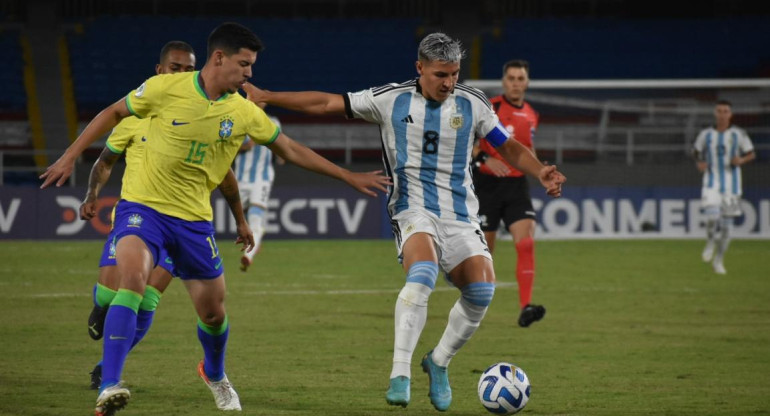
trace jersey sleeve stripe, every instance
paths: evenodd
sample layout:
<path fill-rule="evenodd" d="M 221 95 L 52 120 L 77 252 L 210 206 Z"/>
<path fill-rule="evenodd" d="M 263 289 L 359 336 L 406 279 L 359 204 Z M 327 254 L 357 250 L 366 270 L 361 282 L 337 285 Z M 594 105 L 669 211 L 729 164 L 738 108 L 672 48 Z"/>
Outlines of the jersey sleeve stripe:
<path fill-rule="evenodd" d="M 414 86 L 416 81 L 415 80 L 411 80 L 400 84 L 389 84 L 385 86 L 373 89 L 373 96 L 377 96 L 394 90 L 406 88 L 410 88 Z"/>
<path fill-rule="evenodd" d="M 276 126 L 276 128 L 270 140 L 264 143 L 264 145 L 268 145 L 273 143 L 276 140 L 280 133 L 281 131 L 279 130 L 281 129 Z"/>
<path fill-rule="evenodd" d="M 484 94 L 480 90 L 457 83 L 455 88 L 472 95 L 480 99 L 488 108 L 493 108 L 490 102 Z"/>
<path fill-rule="evenodd" d="M 400 87 L 414 85 L 415 81 L 414 79 L 400 83 L 390 83 L 377 87 L 370 88 L 374 94 L 376 94 L 380 92 L 384 92 L 385 90 L 389 90 Z"/>
<path fill-rule="evenodd" d="M 396 84 L 387 84 L 379 87 L 375 87 L 371 88 L 372 92 L 375 93 L 387 88 L 391 88 Z"/>
<path fill-rule="evenodd" d="M 122 154 L 124 150 L 120 150 L 116 148 L 108 142 L 106 142 L 105 145 L 110 151 L 116 154 Z"/>
<path fill-rule="evenodd" d="M 136 113 L 131 104 L 130 99 L 130 94 L 125 97 L 125 99 L 126 105 L 128 110 L 131 114 L 132 115 L 140 119 L 144 118 L 142 117 Z"/>
<path fill-rule="evenodd" d="M 353 114 L 349 95 L 347 94 L 342 94 L 344 102 L 346 118 L 350 119 L 354 119 L 354 114 Z"/>

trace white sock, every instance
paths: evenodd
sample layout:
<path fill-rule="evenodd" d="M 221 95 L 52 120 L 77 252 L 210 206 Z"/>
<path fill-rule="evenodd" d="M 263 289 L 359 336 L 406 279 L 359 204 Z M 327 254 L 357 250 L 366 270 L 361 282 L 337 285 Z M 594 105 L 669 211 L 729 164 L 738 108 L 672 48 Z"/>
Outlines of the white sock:
<path fill-rule="evenodd" d="M 706 228 L 707 238 L 709 241 L 713 241 L 716 239 L 717 235 L 717 229 L 719 222 L 717 219 L 713 219 L 709 218 L 706 223 Z"/>
<path fill-rule="evenodd" d="M 411 378 L 411 359 L 426 321 L 428 300 L 432 289 L 424 284 L 407 282 L 399 294 L 395 309 L 395 334 L 393 364 L 390 379 L 400 376 Z"/>
<path fill-rule="evenodd" d="M 732 227 L 733 219 L 731 218 L 722 218 L 720 224 L 720 232 L 718 236 L 717 243 L 717 248 L 716 252 L 715 259 L 721 262 L 728 248 L 730 241 L 730 231 Z"/>
<path fill-rule="evenodd" d="M 717 241 L 719 237 L 719 233 L 721 232 L 720 227 L 721 212 L 719 206 L 708 206 L 704 208 L 704 213 L 706 217 L 705 229 L 707 236 L 707 247 L 709 246 L 713 248 Z"/>
<path fill-rule="evenodd" d="M 259 250 L 264 232 L 265 226 L 264 222 L 265 220 L 264 211 L 261 209 L 248 209 L 248 223 L 253 233 L 255 244 L 253 249 L 245 253 L 245 256 L 251 261 Z"/>
<path fill-rule="evenodd" d="M 483 306 L 475 305 L 467 301 L 464 297 L 460 297 L 450 311 L 447 327 L 438 344 L 433 351 L 432 358 L 433 362 L 439 366 L 444 367 L 448 366 L 449 362 L 463 345 L 468 341 L 478 328 L 487 310 L 488 306 Z"/>

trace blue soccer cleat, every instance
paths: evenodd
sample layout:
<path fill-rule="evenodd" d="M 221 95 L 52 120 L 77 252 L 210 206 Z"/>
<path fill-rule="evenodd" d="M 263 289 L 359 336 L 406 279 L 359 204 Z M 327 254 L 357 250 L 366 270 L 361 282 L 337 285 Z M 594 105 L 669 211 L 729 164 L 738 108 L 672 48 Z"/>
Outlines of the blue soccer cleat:
<path fill-rule="evenodd" d="M 430 382 L 430 387 L 429 396 L 432 403 L 436 410 L 441 411 L 446 411 L 450 406 L 452 399 L 452 395 L 451 388 L 449 384 L 447 367 L 441 367 L 434 363 L 432 359 L 432 351 L 424 356 L 421 364 L 424 372 L 428 374 Z"/>
<path fill-rule="evenodd" d="M 390 386 L 386 394 L 386 402 L 391 405 L 405 407 L 409 404 L 410 398 L 410 379 L 405 376 L 400 376 L 390 379 Z"/>

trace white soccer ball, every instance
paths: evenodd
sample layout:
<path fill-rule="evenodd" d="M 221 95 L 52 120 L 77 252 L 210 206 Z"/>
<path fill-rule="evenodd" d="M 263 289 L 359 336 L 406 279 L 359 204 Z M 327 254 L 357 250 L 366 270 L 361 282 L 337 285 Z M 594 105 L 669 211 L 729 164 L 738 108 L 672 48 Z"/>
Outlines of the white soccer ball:
<path fill-rule="evenodd" d="M 493 365 L 483 372 L 480 378 L 478 385 L 478 392 L 479 398 L 483 406 L 490 412 L 503 415 L 511 415 L 516 413 L 523 409 L 527 403 L 530 396 L 530 382 L 523 370 L 514 365 L 509 363 L 502 362 Z"/>

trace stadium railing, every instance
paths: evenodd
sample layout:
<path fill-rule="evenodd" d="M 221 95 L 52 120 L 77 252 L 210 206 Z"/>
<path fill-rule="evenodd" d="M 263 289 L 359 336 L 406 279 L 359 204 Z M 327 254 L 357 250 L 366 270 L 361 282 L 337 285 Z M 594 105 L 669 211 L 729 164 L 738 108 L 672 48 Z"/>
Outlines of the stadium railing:
<path fill-rule="evenodd" d="M 614 139 L 603 142 L 598 141 L 600 130 L 597 126 L 542 126 L 537 149 L 542 159 L 551 161 L 560 165 L 566 162 L 607 162 L 630 166 L 653 163 L 678 163 L 691 157 L 692 142 L 668 143 L 656 142 L 655 137 L 669 138 L 673 135 L 683 137 L 682 129 L 674 128 L 621 127 L 606 129 L 605 134 Z M 350 165 L 357 162 L 357 156 L 364 152 L 378 160 L 380 145 L 378 129 L 369 129 L 364 126 L 338 124 L 312 125 L 292 124 L 283 126 L 289 135 L 297 133 L 297 137 L 306 137 L 303 143 L 321 152 L 333 152 L 341 157 L 341 162 Z M 49 155 L 53 161 L 65 150 L 0 149 L 0 186 L 14 181 L 4 179 L 8 172 L 41 174 L 41 168 L 35 167 L 33 155 Z M 92 160 L 76 164 L 76 169 L 68 183 L 72 186 L 77 186 L 76 171 L 91 169 Z M 770 127 L 746 129 L 751 137 L 770 137 Z M 755 142 L 756 152 L 760 155 L 770 154 L 770 142 Z M 314 134 L 303 134 L 307 131 Z"/>
<path fill-rule="evenodd" d="M 0 186 L 6 185 L 6 173 L 17 173 L 22 174 L 25 178 L 20 182 L 30 182 L 45 170 L 35 166 L 33 157 L 39 155 L 44 155 L 51 156 L 53 161 L 65 151 L 50 149 L 43 150 L 27 149 L 20 149 L 16 150 L 0 149 Z M 76 164 L 72 175 L 67 183 L 71 186 L 76 186 L 76 176 L 75 174 L 80 163 Z M 6 160 L 7 156 L 14 158 L 14 163 L 9 165 Z M 28 160 L 28 164 L 22 164 L 24 160 Z"/>

